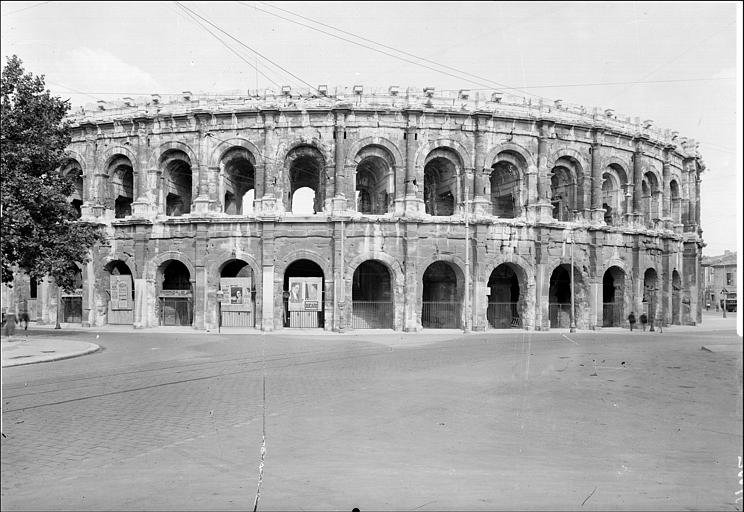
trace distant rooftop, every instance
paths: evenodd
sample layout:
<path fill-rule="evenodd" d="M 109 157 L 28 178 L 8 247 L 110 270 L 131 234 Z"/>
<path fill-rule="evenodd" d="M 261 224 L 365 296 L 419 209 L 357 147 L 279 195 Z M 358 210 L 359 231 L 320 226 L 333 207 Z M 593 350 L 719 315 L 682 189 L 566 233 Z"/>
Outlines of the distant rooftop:
<path fill-rule="evenodd" d="M 737 265 L 737 252 L 735 251 L 733 252 L 726 250 L 723 255 L 715 256 L 703 256 L 701 260 L 701 265 L 706 266 L 724 266 Z"/>

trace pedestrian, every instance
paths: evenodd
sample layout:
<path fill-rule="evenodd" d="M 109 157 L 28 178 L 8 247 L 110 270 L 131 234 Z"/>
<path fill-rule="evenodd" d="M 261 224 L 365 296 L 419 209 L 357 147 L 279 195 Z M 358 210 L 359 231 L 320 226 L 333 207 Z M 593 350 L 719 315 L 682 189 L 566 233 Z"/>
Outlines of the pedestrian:
<path fill-rule="evenodd" d="M 20 323 L 22 323 L 24 327 L 24 330 L 27 330 L 30 319 L 28 313 L 24 311 L 20 315 Z"/>
<path fill-rule="evenodd" d="M 632 333 L 635 323 L 636 323 L 636 319 L 634 313 L 635 312 L 631 312 L 628 317 L 628 321 L 630 326 L 630 330 Z"/>
<path fill-rule="evenodd" d="M 663 322 L 661 320 L 659 323 L 658 321 L 657 329 L 658 333 L 662 333 L 662 326 Z"/>
<path fill-rule="evenodd" d="M 640 316 L 640 320 L 642 327 L 642 331 L 646 332 L 646 328 L 648 320 L 647 315 L 644 313 L 643 312 Z"/>

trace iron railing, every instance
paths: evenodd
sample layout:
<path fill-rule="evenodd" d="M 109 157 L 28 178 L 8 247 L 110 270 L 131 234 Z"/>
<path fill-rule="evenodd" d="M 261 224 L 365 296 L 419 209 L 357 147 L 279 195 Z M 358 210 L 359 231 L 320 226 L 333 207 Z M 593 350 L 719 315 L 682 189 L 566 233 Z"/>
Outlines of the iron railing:
<path fill-rule="evenodd" d="M 461 302 L 422 302 L 422 327 L 427 328 L 461 328 Z"/>
<path fill-rule="evenodd" d="M 624 312 L 623 304 L 616 302 L 610 302 L 606 303 L 603 303 L 603 327 L 624 327 L 626 323 Z"/>
<path fill-rule="evenodd" d="M 355 329 L 389 329 L 393 328 L 393 302 L 389 301 L 352 301 L 352 316 L 351 327 Z"/>
<path fill-rule="evenodd" d="M 516 302 L 489 302 L 487 308 L 487 318 L 489 325 L 493 328 L 501 329 L 516 328 L 520 328 L 523 326 Z"/>
<path fill-rule="evenodd" d="M 193 309 L 192 298 L 188 297 L 160 297 L 160 326 L 188 326 L 192 325 L 193 319 Z"/>
<path fill-rule="evenodd" d="M 62 302 L 62 322 L 67 323 L 82 323 L 82 296 L 67 296 L 61 298 Z"/>
<path fill-rule="evenodd" d="M 283 308 L 284 314 L 283 323 L 284 327 L 293 328 L 324 328 L 324 308 L 319 311 L 289 311 L 288 304 L 288 299 L 284 298 L 283 302 L 284 304 Z"/>
<path fill-rule="evenodd" d="M 567 303 L 549 303 L 549 319 L 551 328 L 570 328 L 570 317 L 571 305 Z"/>

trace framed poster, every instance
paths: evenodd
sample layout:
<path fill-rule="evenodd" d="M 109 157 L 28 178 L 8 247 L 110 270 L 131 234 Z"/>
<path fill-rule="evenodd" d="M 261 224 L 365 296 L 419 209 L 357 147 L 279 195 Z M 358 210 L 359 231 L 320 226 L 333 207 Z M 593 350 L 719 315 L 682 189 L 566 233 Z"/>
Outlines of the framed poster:
<path fill-rule="evenodd" d="M 110 304 L 112 310 L 132 310 L 132 275 L 110 275 Z"/>
<path fill-rule="evenodd" d="M 318 277 L 303 277 L 301 278 L 289 278 L 289 288 L 288 307 L 289 311 L 322 311 L 322 278 Z"/>
<path fill-rule="evenodd" d="M 251 299 L 252 279 L 249 277 L 243 277 L 239 278 L 220 278 L 220 288 L 223 293 L 223 297 L 221 303 L 221 311 L 251 311 L 252 302 Z"/>

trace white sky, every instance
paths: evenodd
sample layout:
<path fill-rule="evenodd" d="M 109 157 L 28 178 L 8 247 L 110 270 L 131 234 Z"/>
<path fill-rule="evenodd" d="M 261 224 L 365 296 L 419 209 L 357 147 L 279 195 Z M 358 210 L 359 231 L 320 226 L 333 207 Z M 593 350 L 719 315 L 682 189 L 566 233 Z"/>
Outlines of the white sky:
<path fill-rule="evenodd" d="M 489 82 L 493 81 L 551 99 L 560 98 L 569 103 L 614 108 L 618 114 L 655 120 L 658 127 L 673 129 L 700 142 L 700 150 L 707 165 L 702 184 L 702 224 L 706 255 L 719 255 L 725 250 L 741 250 L 741 61 L 742 5 L 734 2 L 504 3 L 484 2 L 245 2 L 183 2 L 190 8 L 311 85 L 386 87 L 390 85 L 472 90 L 482 88 L 512 92 Z M 185 15 L 174 2 L 13 2 L 2 2 L 2 58 L 17 53 L 28 71 L 46 75 L 48 89 L 77 105 L 150 93 L 175 94 L 183 91 L 220 93 L 275 86 Z M 387 56 L 272 16 L 260 9 L 312 25 L 308 18 L 480 77 L 476 79 L 451 70 L 453 77 Z M 232 47 L 280 85 L 300 83 L 222 35 Z M 320 29 L 370 45 L 352 36 L 316 25 Z M 271 8 L 269 4 L 299 14 L 306 20 Z"/>

